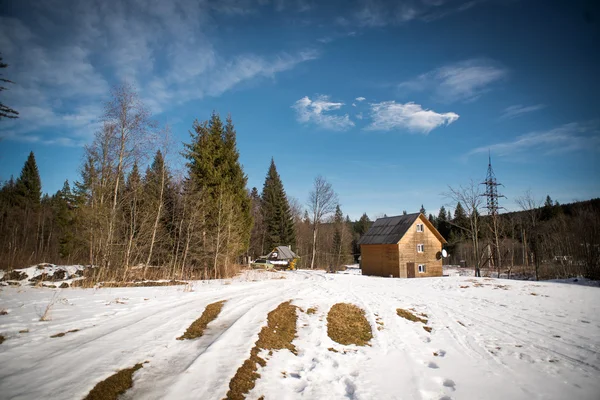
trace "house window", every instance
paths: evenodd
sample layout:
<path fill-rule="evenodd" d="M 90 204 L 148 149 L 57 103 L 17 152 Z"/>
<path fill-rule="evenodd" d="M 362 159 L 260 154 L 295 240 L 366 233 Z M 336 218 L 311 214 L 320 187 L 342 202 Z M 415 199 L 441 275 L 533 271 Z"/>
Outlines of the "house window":
<path fill-rule="evenodd" d="M 424 232 L 424 225 L 422 224 L 417 224 L 416 227 L 417 228 L 417 232 Z"/>
<path fill-rule="evenodd" d="M 422 253 L 424 252 L 424 244 L 417 244 L 417 252 Z"/>
<path fill-rule="evenodd" d="M 419 263 L 418 268 L 419 273 L 426 273 L 426 265 L 424 264 L 420 264 Z"/>

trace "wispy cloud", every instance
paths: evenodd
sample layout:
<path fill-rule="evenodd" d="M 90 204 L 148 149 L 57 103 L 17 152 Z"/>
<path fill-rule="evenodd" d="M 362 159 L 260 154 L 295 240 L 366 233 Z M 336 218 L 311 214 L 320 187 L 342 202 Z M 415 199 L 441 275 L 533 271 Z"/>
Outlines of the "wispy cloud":
<path fill-rule="evenodd" d="M 341 115 L 336 115 L 328 112 L 338 110 L 345 104 L 340 102 L 331 102 L 328 96 L 322 95 L 313 100 L 306 96 L 299 100 L 292 106 L 296 111 L 298 121 L 302 123 L 312 123 L 325 129 L 334 130 L 345 130 L 356 125 L 350 119 L 349 114 Z"/>
<path fill-rule="evenodd" d="M 71 145 L 68 141 L 50 138 L 59 126 L 62 134 L 77 143 L 89 139 L 98 125 L 98 118 L 111 85 L 123 80 L 133 83 L 153 112 L 158 113 L 185 102 L 210 96 L 218 96 L 245 83 L 261 79 L 272 79 L 278 74 L 294 68 L 299 64 L 317 58 L 319 54 L 310 47 L 261 53 L 226 54 L 214 45 L 215 15 L 224 13 L 230 18 L 240 15 L 250 15 L 265 5 L 256 1 L 230 0 L 223 2 L 200 2 L 189 0 L 157 1 L 147 8 L 138 2 L 117 1 L 109 8 L 104 1 L 71 2 L 67 0 L 57 0 L 50 2 L 31 2 L 27 6 L 28 14 L 0 17 L 0 46 L 4 60 L 10 65 L 3 73 L 16 83 L 3 93 L 3 101 L 20 112 L 20 119 L 3 122 L 3 128 L 17 133 L 9 139 L 30 135 L 48 143 Z M 305 1 L 298 1 L 286 8 L 298 12 L 306 9 Z M 278 10 L 287 7 L 278 0 L 271 5 Z"/>
<path fill-rule="evenodd" d="M 443 102 L 470 101 L 475 100 L 484 93 L 490 90 L 490 86 L 506 78 L 508 74 L 507 69 L 490 60 L 484 59 L 472 59 L 444 66 L 423 74 L 411 80 L 399 84 L 399 89 L 409 91 L 431 91 L 436 98 Z"/>
<path fill-rule="evenodd" d="M 414 20 L 429 22 L 457 13 L 463 12 L 471 8 L 480 3 L 486 2 L 488 0 L 413 0 L 395 1 L 397 2 L 382 0 L 363 0 L 359 2 L 358 9 L 354 11 L 352 17 L 336 20 L 340 25 L 344 21 L 347 25 L 351 20 L 362 27 L 380 27 L 388 25 L 398 25 Z"/>
<path fill-rule="evenodd" d="M 421 105 L 410 102 L 403 104 L 392 101 L 371 104 L 371 112 L 370 116 L 372 120 L 371 124 L 367 126 L 367 130 L 383 130 L 387 131 L 397 129 L 404 129 L 409 131 L 427 134 L 432 130 L 438 127 L 451 124 L 459 118 L 458 114 L 452 112 L 444 113 L 438 113 L 432 110 L 423 109 Z"/>
<path fill-rule="evenodd" d="M 509 156 L 518 153 L 526 152 L 530 153 L 534 152 L 545 155 L 575 151 L 587 149 L 596 151 L 600 150 L 600 133 L 597 123 L 569 123 L 553 129 L 545 131 L 535 131 L 517 137 L 511 141 L 502 142 L 476 148 L 467 153 L 467 156 L 483 153 L 490 151 L 499 156 Z"/>
<path fill-rule="evenodd" d="M 501 119 L 512 119 L 523 115 L 524 114 L 540 110 L 546 107 L 544 104 L 538 104 L 536 105 L 528 106 L 518 105 L 514 105 L 506 108 L 500 118 Z"/>
<path fill-rule="evenodd" d="M 361 102 L 367 99 L 364 97 L 358 97 L 354 99 L 358 102 Z"/>

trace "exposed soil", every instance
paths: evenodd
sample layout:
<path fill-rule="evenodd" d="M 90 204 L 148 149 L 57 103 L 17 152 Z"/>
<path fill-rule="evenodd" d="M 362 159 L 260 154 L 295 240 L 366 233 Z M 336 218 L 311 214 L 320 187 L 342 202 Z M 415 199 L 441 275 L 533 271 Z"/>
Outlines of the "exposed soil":
<path fill-rule="evenodd" d="M 124 393 L 133 386 L 133 377 L 134 372 L 143 367 L 142 363 L 139 363 L 131 368 L 121 370 L 97 384 L 83 400 L 117 400 L 119 396 Z"/>
<path fill-rule="evenodd" d="M 222 309 L 223 305 L 226 301 L 222 301 L 216 302 L 208 305 L 205 309 L 200 318 L 194 321 L 182 336 L 178 337 L 177 340 L 194 339 L 202 336 L 205 329 L 210 322 L 217 318 Z"/>
<path fill-rule="evenodd" d="M 259 334 L 259 337 L 252 350 L 250 356 L 237 371 L 235 375 L 231 380 L 229 386 L 230 390 L 226 394 L 226 400 L 240 400 L 245 399 L 245 395 L 255 386 L 255 382 L 261 375 L 257 373 L 258 365 L 265 367 L 267 361 L 258 355 L 261 350 L 269 350 L 272 355 L 272 350 L 285 349 L 290 350 L 293 354 L 297 354 L 296 347 L 291 343 L 296 336 L 296 329 L 297 319 L 296 306 L 291 305 L 291 301 L 280 304 L 277 308 L 268 314 L 267 325 L 263 327 Z"/>
<path fill-rule="evenodd" d="M 345 345 L 354 344 L 360 346 L 367 345 L 372 338 L 372 332 L 371 327 L 365 316 L 364 310 L 352 304 L 344 303 L 338 303 L 332 306 L 327 316 L 327 328 L 328 336 L 336 342 Z"/>

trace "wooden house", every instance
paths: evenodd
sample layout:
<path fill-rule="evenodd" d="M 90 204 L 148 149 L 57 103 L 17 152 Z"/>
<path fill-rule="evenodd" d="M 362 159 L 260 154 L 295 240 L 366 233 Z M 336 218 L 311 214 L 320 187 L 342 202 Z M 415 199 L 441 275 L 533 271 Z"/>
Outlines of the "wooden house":
<path fill-rule="evenodd" d="M 272 264 L 277 265 L 281 268 L 295 269 L 295 262 L 299 257 L 292 251 L 290 246 L 276 246 L 265 258 Z"/>
<path fill-rule="evenodd" d="M 406 278 L 442 276 L 442 260 L 441 253 L 443 245 L 447 242 L 423 214 L 416 213 L 406 215 L 382 218 L 377 219 L 366 234 L 358 241 L 361 249 L 361 266 L 363 275 L 369 275 Z"/>

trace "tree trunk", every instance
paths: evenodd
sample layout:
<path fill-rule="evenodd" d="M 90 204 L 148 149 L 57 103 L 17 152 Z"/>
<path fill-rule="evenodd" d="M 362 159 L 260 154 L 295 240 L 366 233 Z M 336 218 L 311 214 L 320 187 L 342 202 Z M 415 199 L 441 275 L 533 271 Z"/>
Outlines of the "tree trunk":
<path fill-rule="evenodd" d="M 314 265 L 316 256 L 317 234 L 317 224 L 315 223 L 313 230 L 313 241 L 312 250 L 311 265 L 311 269 L 314 269 Z"/>
<path fill-rule="evenodd" d="M 162 211 L 164 190 L 165 178 L 165 166 L 163 161 L 161 176 L 161 185 L 158 206 L 156 216 L 154 223 L 149 252 L 144 269 L 144 273 L 143 275 L 145 280 L 148 265 L 150 264 L 154 246 L 158 225 Z"/>

